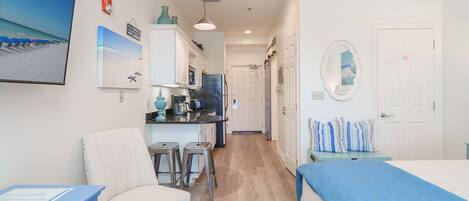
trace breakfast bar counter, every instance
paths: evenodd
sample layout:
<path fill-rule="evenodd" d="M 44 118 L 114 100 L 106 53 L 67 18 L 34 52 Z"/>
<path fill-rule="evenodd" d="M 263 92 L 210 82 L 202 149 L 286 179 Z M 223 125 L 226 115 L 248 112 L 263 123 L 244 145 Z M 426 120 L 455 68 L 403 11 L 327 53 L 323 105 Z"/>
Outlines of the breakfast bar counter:
<path fill-rule="evenodd" d="M 167 111 L 165 120 L 156 120 L 156 112 L 146 114 L 146 122 L 145 131 L 149 146 L 159 142 L 174 142 L 179 144 L 180 149 L 180 153 L 183 153 L 184 148 L 188 143 L 197 142 L 209 142 L 214 148 L 218 140 L 224 140 L 224 135 L 222 139 L 217 137 L 217 124 L 222 124 L 229 119 L 222 116 L 218 116 L 215 112 L 209 111 L 192 112 L 185 115 L 173 115 L 171 111 Z M 203 163 L 198 160 L 194 160 L 192 165 L 194 170 L 199 170 L 190 175 L 192 184 L 199 175 L 197 172 L 201 172 L 204 166 Z M 161 174 L 159 180 L 163 183 L 169 183 L 169 175 Z M 164 157 L 162 160 L 160 169 L 164 171 L 168 170 Z"/>
<path fill-rule="evenodd" d="M 171 114 L 167 114 L 165 120 L 155 120 L 156 114 L 148 114 L 151 115 L 147 117 L 146 124 L 210 124 L 214 123 L 225 122 L 229 119 L 222 116 L 216 115 L 215 113 L 211 112 L 190 112 L 185 115 L 181 115 L 179 116 Z"/>

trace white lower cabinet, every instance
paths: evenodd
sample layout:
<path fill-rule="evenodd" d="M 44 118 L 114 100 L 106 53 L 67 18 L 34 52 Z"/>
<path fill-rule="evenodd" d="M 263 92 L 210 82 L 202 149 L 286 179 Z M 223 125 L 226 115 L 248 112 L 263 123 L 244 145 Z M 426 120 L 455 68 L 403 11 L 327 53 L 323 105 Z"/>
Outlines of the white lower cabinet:
<path fill-rule="evenodd" d="M 201 127 L 201 132 L 199 135 L 199 141 L 202 142 L 209 142 L 213 145 L 212 146 L 213 149 L 216 143 L 216 124 L 203 124 Z"/>
<path fill-rule="evenodd" d="M 151 144 L 159 142 L 178 142 L 180 147 L 181 159 L 183 155 L 184 146 L 191 142 L 210 142 L 212 145 L 212 149 L 215 145 L 216 141 L 216 124 L 152 124 L 146 126 L 145 132 L 150 140 Z M 199 176 L 204 167 L 204 161 L 202 157 L 194 157 L 193 159 L 192 170 L 193 174 L 191 174 L 191 183 L 193 183 Z M 166 172 L 169 170 L 167 165 L 167 161 L 166 157 L 162 157 L 160 165 L 160 172 Z M 158 179 L 160 183 L 169 183 L 170 181 L 169 175 L 164 173 L 159 175 Z M 176 170 L 179 171 L 179 168 Z"/>
<path fill-rule="evenodd" d="M 212 150 L 215 146 L 216 142 L 216 124 L 205 124 L 201 126 L 201 132 L 199 136 L 199 141 L 202 142 L 210 142 L 212 146 Z M 203 171 L 204 163 L 204 158 L 201 156 L 199 156 L 199 172 Z"/>

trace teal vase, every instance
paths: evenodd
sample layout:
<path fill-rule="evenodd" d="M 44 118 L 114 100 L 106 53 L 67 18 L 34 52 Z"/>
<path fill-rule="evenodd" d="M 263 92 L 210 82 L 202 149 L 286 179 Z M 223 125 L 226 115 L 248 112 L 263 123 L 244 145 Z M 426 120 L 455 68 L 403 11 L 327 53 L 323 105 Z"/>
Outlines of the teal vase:
<path fill-rule="evenodd" d="M 176 16 L 172 16 L 172 24 L 178 25 L 178 17 Z"/>
<path fill-rule="evenodd" d="M 162 96 L 162 92 L 160 88 L 159 95 L 156 100 L 155 102 L 155 106 L 158 110 L 158 115 L 156 119 L 158 121 L 162 121 L 166 119 L 166 114 L 165 110 L 167 105 L 167 101 L 165 101 L 165 97 Z"/>
<path fill-rule="evenodd" d="M 157 24 L 172 24 L 172 20 L 170 16 L 169 15 L 169 7 L 167 6 L 162 6 L 162 11 L 160 16 L 157 21 Z"/>

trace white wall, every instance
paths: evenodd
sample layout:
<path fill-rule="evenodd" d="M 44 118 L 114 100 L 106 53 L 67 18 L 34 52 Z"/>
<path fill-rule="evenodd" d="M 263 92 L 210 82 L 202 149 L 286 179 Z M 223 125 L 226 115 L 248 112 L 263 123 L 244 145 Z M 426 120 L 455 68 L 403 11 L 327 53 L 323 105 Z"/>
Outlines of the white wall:
<path fill-rule="evenodd" d="M 226 60 L 228 65 L 241 65 L 252 64 L 263 65 L 266 57 L 266 53 L 267 45 L 230 45 L 226 47 L 227 56 Z"/>
<path fill-rule="evenodd" d="M 68 68 L 66 86 L 53 86 L 0 83 L 0 186 L 15 184 L 78 184 L 85 183 L 83 165 L 81 137 L 85 134 L 91 132 L 109 129 L 128 127 L 137 127 L 143 130 L 145 121 L 146 103 L 149 89 L 147 85 L 143 89 L 126 91 L 124 103 L 119 103 L 119 90 L 97 89 L 97 25 L 103 25 L 125 36 L 126 23 L 135 17 L 138 26 L 142 31 L 142 41 L 144 56 L 144 70 L 148 73 L 148 33 L 146 25 L 153 22 L 160 13 L 160 1 L 150 0 L 114 1 L 114 14 L 110 17 L 100 11 L 100 1 L 76 0 L 75 13 Z M 145 74 L 143 83 L 148 83 L 148 78 Z"/>
<path fill-rule="evenodd" d="M 243 36 L 235 36 L 225 37 L 225 45 L 267 45 L 270 43 L 269 38 L 269 36 L 255 35 L 245 35 Z"/>
<path fill-rule="evenodd" d="M 289 38 L 294 33 L 298 32 L 299 26 L 299 0 L 285 0 L 282 12 L 278 15 L 280 19 L 277 19 L 278 24 L 276 26 L 272 34 L 271 34 L 269 42 L 271 41 L 273 37 L 277 37 L 277 44 L 275 49 L 278 51 L 278 57 L 280 62 L 283 63 L 283 51 L 285 47 L 284 44 Z"/>
<path fill-rule="evenodd" d="M 208 74 L 223 74 L 225 66 L 225 37 L 223 32 L 195 32 L 194 37 L 197 42 L 203 44 L 204 49 L 204 53 L 208 60 L 209 61 Z"/>
<path fill-rule="evenodd" d="M 441 0 L 356 0 L 352 1 L 342 0 L 330 0 L 326 1 L 314 0 L 300 0 L 300 33 L 300 44 L 299 48 L 300 56 L 300 119 L 301 147 L 301 162 L 307 162 L 307 149 L 309 149 L 310 135 L 308 127 L 308 118 L 327 120 L 337 116 L 343 116 L 350 119 L 376 118 L 377 114 L 376 94 L 375 67 L 373 63 L 373 25 L 383 23 L 441 23 Z M 336 102 L 326 95 L 326 99 L 322 101 L 312 101 L 312 91 L 325 91 L 320 74 L 320 66 L 323 53 L 331 43 L 337 40 L 348 40 L 354 45 L 358 52 L 362 64 L 361 85 L 356 95 L 350 102 Z"/>
<path fill-rule="evenodd" d="M 469 133 L 467 130 L 467 123 L 469 111 L 469 83 L 468 85 L 469 76 L 469 14 L 467 10 L 469 7 L 469 1 L 465 0 L 444 0 L 443 3 L 443 91 L 443 99 L 444 103 L 443 110 L 443 127 L 444 151 L 443 156 L 447 159 L 461 159 L 465 158 L 465 150 L 464 142 L 469 142 Z"/>

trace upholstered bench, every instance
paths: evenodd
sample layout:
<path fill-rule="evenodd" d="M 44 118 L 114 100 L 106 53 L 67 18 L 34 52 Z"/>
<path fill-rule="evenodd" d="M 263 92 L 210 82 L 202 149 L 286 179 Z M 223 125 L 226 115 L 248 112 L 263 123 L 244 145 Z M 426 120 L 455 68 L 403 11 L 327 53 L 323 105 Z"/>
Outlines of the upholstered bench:
<path fill-rule="evenodd" d="M 337 160 L 380 160 L 387 161 L 392 159 L 391 157 L 381 153 L 377 152 L 355 152 L 335 153 L 327 152 L 309 151 L 310 155 L 310 162 L 325 162 Z"/>

